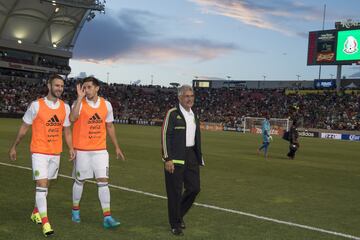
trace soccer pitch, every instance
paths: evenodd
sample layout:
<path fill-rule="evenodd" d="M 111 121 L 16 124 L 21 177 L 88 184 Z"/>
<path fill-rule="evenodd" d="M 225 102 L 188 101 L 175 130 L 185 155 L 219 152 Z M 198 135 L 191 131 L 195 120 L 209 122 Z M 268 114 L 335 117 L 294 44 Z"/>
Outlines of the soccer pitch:
<path fill-rule="evenodd" d="M 184 237 L 173 237 L 169 231 L 166 200 L 161 196 L 166 196 L 161 158 L 160 137 L 160 127 L 152 127 L 128 125 L 116 125 L 118 140 L 127 158 L 125 162 L 114 159 L 113 145 L 109 144 L 110 161 L 111 207 L 113 216 L 121 221 L 121 226 L 113 230 L 105 230 L 102 226 L 102 215 L 96 185 L 90 182 L 85 184 L 81 206 L 82 222 L 78 224 L 71 223 L 71 201 L 72 181 L 66 176 L 71 176 L 72 166 L 65 149 L 61 163 L 60 176 L 51 185 L 48 198 L 48 215 L 55 232 L 53 239 L 175 239 L 252 239 L 257 240 L 360 239 L 360 160 L 359 155 L 360 143 L 321 139 L 301 138 L 296 160 L 289 160 L 285 157 L 288 149 L 288 143 L 276 136 L 271 144 L 268 161 L 256 154 L 256 148 L 261 144 L 261 136 L 228 132 L 202 132 L 204 158 L 207 165 L 201 169 L 201 192 L 196 202 L 200 204 L 193 207 L 185 219 L 187 226 Z M 0 119 L 0 178 L 1 182 L 0 201 L 0 239 L 43 239 L 41 227 L 30 222 L 30 216 L 34 203 L 34 185 L 32 178 L 29 148 L 30 133 L 26 136 L 18 147 L 18 160 L 14 162 L 8 160 L 8 149 L 14 138 L 22 120 L 8 119 Z"/>

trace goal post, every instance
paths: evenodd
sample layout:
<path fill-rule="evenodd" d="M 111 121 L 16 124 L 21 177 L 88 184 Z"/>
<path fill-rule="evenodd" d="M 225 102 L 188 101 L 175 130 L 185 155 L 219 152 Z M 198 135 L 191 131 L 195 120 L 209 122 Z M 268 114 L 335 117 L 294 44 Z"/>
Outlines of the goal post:
<path fill-rule="evenodd" d="M 252 133 L 261 134 L 262 132 L 262 123 L 265 119 L 266 118 L 256 117 L 245 117 L 243 121 L 243 131 L 244 133 L 248 132 Z M 278 135 L 282 136 L 284 132 L 289 130 L 290 122 L 291 121 L 287 118 L 270 118 L 269 122 L 271 127 L 270 132 L 271 135 Z"/>

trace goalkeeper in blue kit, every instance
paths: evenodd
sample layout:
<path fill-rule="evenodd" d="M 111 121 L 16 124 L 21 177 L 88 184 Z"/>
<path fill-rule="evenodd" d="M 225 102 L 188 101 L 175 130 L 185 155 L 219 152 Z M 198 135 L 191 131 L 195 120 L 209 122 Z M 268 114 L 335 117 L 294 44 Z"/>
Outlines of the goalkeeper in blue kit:
<path fill-rule="evenodd" d="M 258 155 L 262 149 L 263 151 L 264 149 L 264 154 L 266 160 L 268 156 L 268 148 L 270 144 L 270 140 L 272 140 L 272 138 L 270 135 L 270 124 L 269 119 L 270 119 L 269 115 L 266 115 L 265 119 L 262 123 L 262 135 L 263 143 L 258 149 Z"/>

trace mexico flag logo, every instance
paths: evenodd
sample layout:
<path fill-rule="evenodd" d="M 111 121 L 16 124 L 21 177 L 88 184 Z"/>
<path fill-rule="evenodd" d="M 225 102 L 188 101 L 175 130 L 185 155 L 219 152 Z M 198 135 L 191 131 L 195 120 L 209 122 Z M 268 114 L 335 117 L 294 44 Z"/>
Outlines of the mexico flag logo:
<path fill-rule="evenodd" d="M 356 39 L 352 36 L 348 36 L 344 44 L 344 47 L 343 52 L 347 54 L 353 54 L 357 52 L 358 52 L 358 43 Z"/>

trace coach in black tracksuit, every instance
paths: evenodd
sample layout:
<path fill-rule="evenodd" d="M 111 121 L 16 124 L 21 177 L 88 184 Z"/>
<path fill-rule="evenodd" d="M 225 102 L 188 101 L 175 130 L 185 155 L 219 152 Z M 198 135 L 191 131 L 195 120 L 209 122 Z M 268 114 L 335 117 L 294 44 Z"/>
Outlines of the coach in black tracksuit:
<path fill-rule="evenodd" d="M 200 125 L 198 119 L 191 109 L 194 103 L 194 93 L 192 88 L 187 85 L 183 85 L 178 91 L 179 106 L 169 110 L 166 115 L 163 125 L 162 132 L 162 151 L 165 168 L 165 179 L 168 202 L 168 211 L 169 221 L 171 228 L 171 232 L 175 235 L 183 235 L 182 229 L 186 227 L 183 218 L 194 202 L 196 197 L 200 191 L 200 175 L 199 166 L 204 164 L 202 157 L 201 148 Z M 185 190 L 183 193 L 183 186 Z"/>

